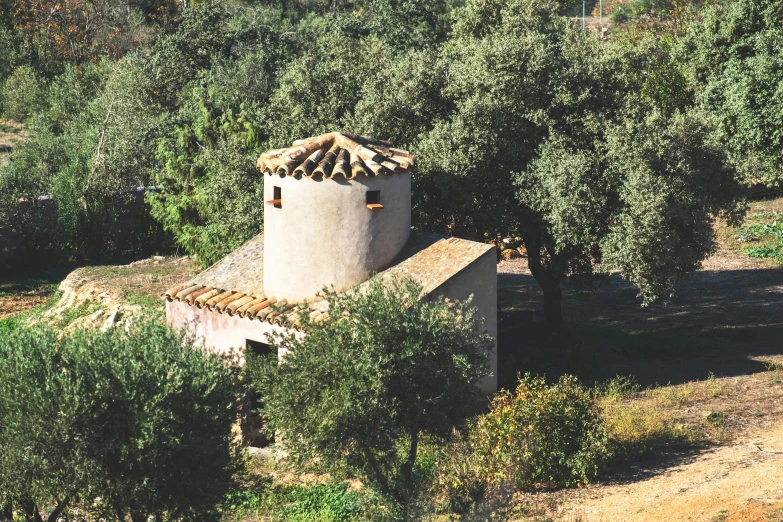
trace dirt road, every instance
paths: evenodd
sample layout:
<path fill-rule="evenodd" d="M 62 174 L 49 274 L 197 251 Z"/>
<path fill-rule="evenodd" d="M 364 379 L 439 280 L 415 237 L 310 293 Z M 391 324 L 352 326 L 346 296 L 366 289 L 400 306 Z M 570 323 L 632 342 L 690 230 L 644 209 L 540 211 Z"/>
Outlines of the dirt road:
<path fill-rule="evenodd" d="M 661 473 L 630 483 L 587 488 L 564 503 L 560 510 L 564 519 L 578 519 L 584 522 L 605 522 L 626 521 L 649 522 L 687 521 L 691 522 L 736 521 L 783 521 L 783 459 L 783 423 L 778 423 L 775 427 L 723 446 L 716 447 L 687 459 Z"/>

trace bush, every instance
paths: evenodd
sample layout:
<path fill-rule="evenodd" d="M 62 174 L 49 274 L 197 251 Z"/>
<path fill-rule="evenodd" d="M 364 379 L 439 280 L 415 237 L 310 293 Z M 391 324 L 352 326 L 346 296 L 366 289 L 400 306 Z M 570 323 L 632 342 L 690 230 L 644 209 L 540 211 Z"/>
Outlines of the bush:
<path fill-rule="evenodd" d="M 552 386 L 547 385 L 543 377 L 532 377 L 528 374 L 520 379 L 515 394 L 503 391 L 493 399 L 490 412 L 478 419 L 472 434 L 472 442 L 485 467 L 484 471 L 490 484 L 510 482 L 522 490 L 567 487 L 588 483 L 596 477 L 602 464 L 609 455 L 609 438 L 591 393 L 572 376 L 565 376 Z"/>
<path fill-rule="evenodd" d="M 494 344 L 491 337 L 481 331 L 481 322 L 468 302 L 449 303 L 444 300 L 419 300 L 422 288 L 411 280 L 395 281 L 387 286 L 379 279 L 374 279 L 364 288 L 339 295 L 328 292 L 329 318 L 321 323 L 309 322 L 306 314 L 302 330 L 305 335 L 293 334 L 274 339 L 275 345 L 286 353 L 284 364 L 279 364 L 275 354 L 267 358 L 253 377 L 262 404 L 267 430 L 282 439 L 293 463 L 303 465 L 315 460 L 330 468 L 345 467 L 368 478 L 383 490 L 402 497 L 414 480 L 414 470 L 420 434 L 447 435 L 473 411 L 478 394 L 475 385 L 487 372 L 487 354 Z"/>
<path fill-rule="evenodd" d="M 261 479 L 256 475 L 250 478 L 250 486 L 228 493 L 220 509 L 232 519 L 245 515 L 264 515 L 274 522 L 346 522 L 362 520 L 380 520 L 373 512 L 378 506 L 373 503 L 376 499 L 366 490 L 352 490 L 348 482 L 333 479 L 328 482 L 308 485 L 285 485 L 271 486 L 271 478 L 267 476 Z"/>
<path fill-rule="evenodd" d="M 362 511 L 362 500 L 359 494 L 350 491 L 348 482 L 333 481 L 311 487 L 294 486 L 281 489 L 276 496 L 279 504 L 276 514 L 278 519 L 293 522 L 339 522 L 357 520 Z"/>
<path fill-rule="evenodd" d="M 0 507 L 11 504 L 31 517 L 45 508 L 54 507 L 48 519 L 54 522 L 61 513 L 75 505 L 101 518 L 124 521 L 127 514 L 136 522 L 166 513 L 169 520 L 207 518 L 230 485 L 237 461 L 231 433 L 237 414 L 237 392 L 234 365 L 218 357 L 204 353 L 166 327 L 153 322 L 145 322 L 128 332 L 116 331 L 105 333 L 74 332 L 58 338 L 53 330 L 23 326 L 0 332 Z"/>
<path fill-rule="evenodd" d="M 439 492 L 442 507 L 453 513 L 466 513 L 484 499 L 490 486 L 490 481 L 486 473 L 484 462 L 481 455 L 475 451 L 470 439 L 456 433 L 454 438 L 443 449 L 438 462 L 438 472 L 436 480 L 436 486 Z"/>
<path fill-rule="evenodd" d="M 42 94 L 39 81 L 31 67 L 27 66 L 23 66 L 14 70 L 5 82 L 2 93 L 3 103 L 3 112 L 6 117 L 19 121 L 24 121 L 37 110 L 42 102 Z"/>

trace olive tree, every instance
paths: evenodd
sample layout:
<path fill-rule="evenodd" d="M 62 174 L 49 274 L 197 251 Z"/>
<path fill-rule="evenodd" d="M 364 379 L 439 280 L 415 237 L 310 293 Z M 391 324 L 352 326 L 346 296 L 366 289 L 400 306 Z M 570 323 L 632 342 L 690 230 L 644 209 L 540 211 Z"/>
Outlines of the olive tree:
<path fill-rule="evenodd" d="M 492 338 L 482 331 L 482 322 L 469 302 L 449 302 L 443 299 L 421 298 L 422 287 L 411 280 L 395 280 L 386 285 L 379 279 L 374 279 L 363 289 L 340 294 L 327 292 L 328 320 L 317 322 L 304 320 L 301 333 L 279 336 L 272 341 L 285 354 L 282 363 L 273 354 L 260 362 L 254 378 L 268 432 L 280 438 L 295 463 L 304 464 L 315 460 L 330 466 L 345 466 L 367 477 L 386 491 L 405 491 L 396 487 L 410 483 L 421 433 L 445 436 L 471 413 L 478 397 L 477 382 L 488 373 L 488 355 L 494 344 Z M 406 451 L 397 451 L 402 444 Z"/>
<path fill-rule="evenodd" d="M 145 322 L 129 330 L 92 333 L 79 331 L 60 336 L 49 328 L 20 326 L 0 333 L 0 515 L 12 507 L 23 514 L 26 521 L 38 521 L 46 508 L 53 508 L 47 516 L 53 522 L 69 508 L 78 507 L 103 520 L 146 521 L 153 515 L 171 520 L 208 519 L 230 485 L 238 461 L 231 430 L 238 413 L 238 391 L 235 365 L 231 360 L 204 354 L 201 349 L 157 322 Z"/>
<path fill-rule="evenodd" d="M 671 297 L 676 280 L 695 269 L 715 246 L 710 221 L 724 210 L 735 218 L 741 192 L 732 170 L 725 167 L 722 152 L 707 139 L 709 131 L 697 113 L 684 115 L 678 107 L 657 107 L 656 96 L 643 96 L 627 88 L 640 82 L 634 74 L 627 77 L 620 59 L 606 59 L 599 40 L 558 15 L 553 5 L 531 0 L 474 1 L 458 12 L 454 38 L 444 47 L 442 58 L 448 65 L 443 90 L 452 107 L 423 138 L 418 149 L 425 174 L 420 185 L 427 197 L 417 208 L 417 221 L 431 229 L 487 241 L 501 234 L 521 237 L 526 245 L 530 270 L 543 291 L 545 314 L 549 322 L 561 322 L 561 283 L 569 275 L 616 268 L 637 285 L 645 303 Z"/>
<path fill-rule="evenodd" d="M 727 150 L 748 183 L 779 187 L 783 181 L 783 129 L 780 124 L 783 119 L 783 64 L 781 60 L 783 45 L 780 29 L 783 22 L 783 8 L 778 0 L 734 0 L 727 2 L 714 2 L 705 7 L 702 21 L 692 25 L 679 47 L 679 52 L 688 66 L 689 74 L 698 91 L 698 102 L 716 123 L 715 137 Z"/>

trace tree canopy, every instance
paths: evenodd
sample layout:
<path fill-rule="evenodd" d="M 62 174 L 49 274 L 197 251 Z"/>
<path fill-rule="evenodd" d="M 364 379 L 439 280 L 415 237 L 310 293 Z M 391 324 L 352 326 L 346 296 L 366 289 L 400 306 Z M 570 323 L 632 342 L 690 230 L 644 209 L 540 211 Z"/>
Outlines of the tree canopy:
<path fill-rule="evenodd" d="M 779 128 L 779 10 L 773 1 L 729 0 L 681 10 L 681 2 L 635 3 L 635 8 L 662 22 L 650 25 L 641 18 L 603 39 L 563 16 L 571 4 L 544 0 L 301 0 L 248 3 L 194 2 L 90 3 L 100 17 L 76 54 L 50 62 L 43 58 L 59 51 L 38 36 L 36 17 L 4 19 L 13 29 L 0 40 L 8 51 L 0 61 L 4 112 L 25 121 L 29 134 L 0 167 L 0 226 L 24 238 L 25 259 L 65 257 L 96 258 L 131 252 L 150 253 L 168 248 L 170 241 L 208 266 L 262 230 L 263 206 L 259 204 L 263 180 L 253 166 L 258 154 L 325 131 L 344 130 L 379 137 L 418 154 L 421 168 L 414 178 L 414 227 L 484 241 L 520 236 L 528 251 L 531 269 L 545 293 L 549 319 L 559 320 L 560 283 L 568 276 L 617 269 L 638 287 L 644 304 L 671 296 L 677 281 L 698 267 L 715 245 L 708 224 L 719 215 L 737 217 L 745 187 L 758 182 L 775 187 L 781 167 Z M 132 219 L 123 214 L 129 188 L 148 187 L 144 209 Z M 40 195 L 54 195 L 53 204 L 36 200 Z"/>

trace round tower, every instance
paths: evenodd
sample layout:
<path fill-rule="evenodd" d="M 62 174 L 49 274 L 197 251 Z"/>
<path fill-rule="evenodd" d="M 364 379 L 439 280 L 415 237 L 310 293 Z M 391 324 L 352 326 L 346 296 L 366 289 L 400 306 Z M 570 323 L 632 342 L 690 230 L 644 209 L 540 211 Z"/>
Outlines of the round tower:
<path fill-rule="evenodd" d="M 264 174 L 264 288 L 266 295 L 286 300 L 290 303 L 313 300 L 324 287 L 342 291 L 365 281 L 374 274 L 387 268 L 409 240 L 411 225 L 411 184 L 410 171 L 415 159 L 406 152 L 392 148 L 388 142 L 342 133 L 333 133 L 295 142 L 292 147 L 268 152 L 259 158 L 258 167 Z"/>

